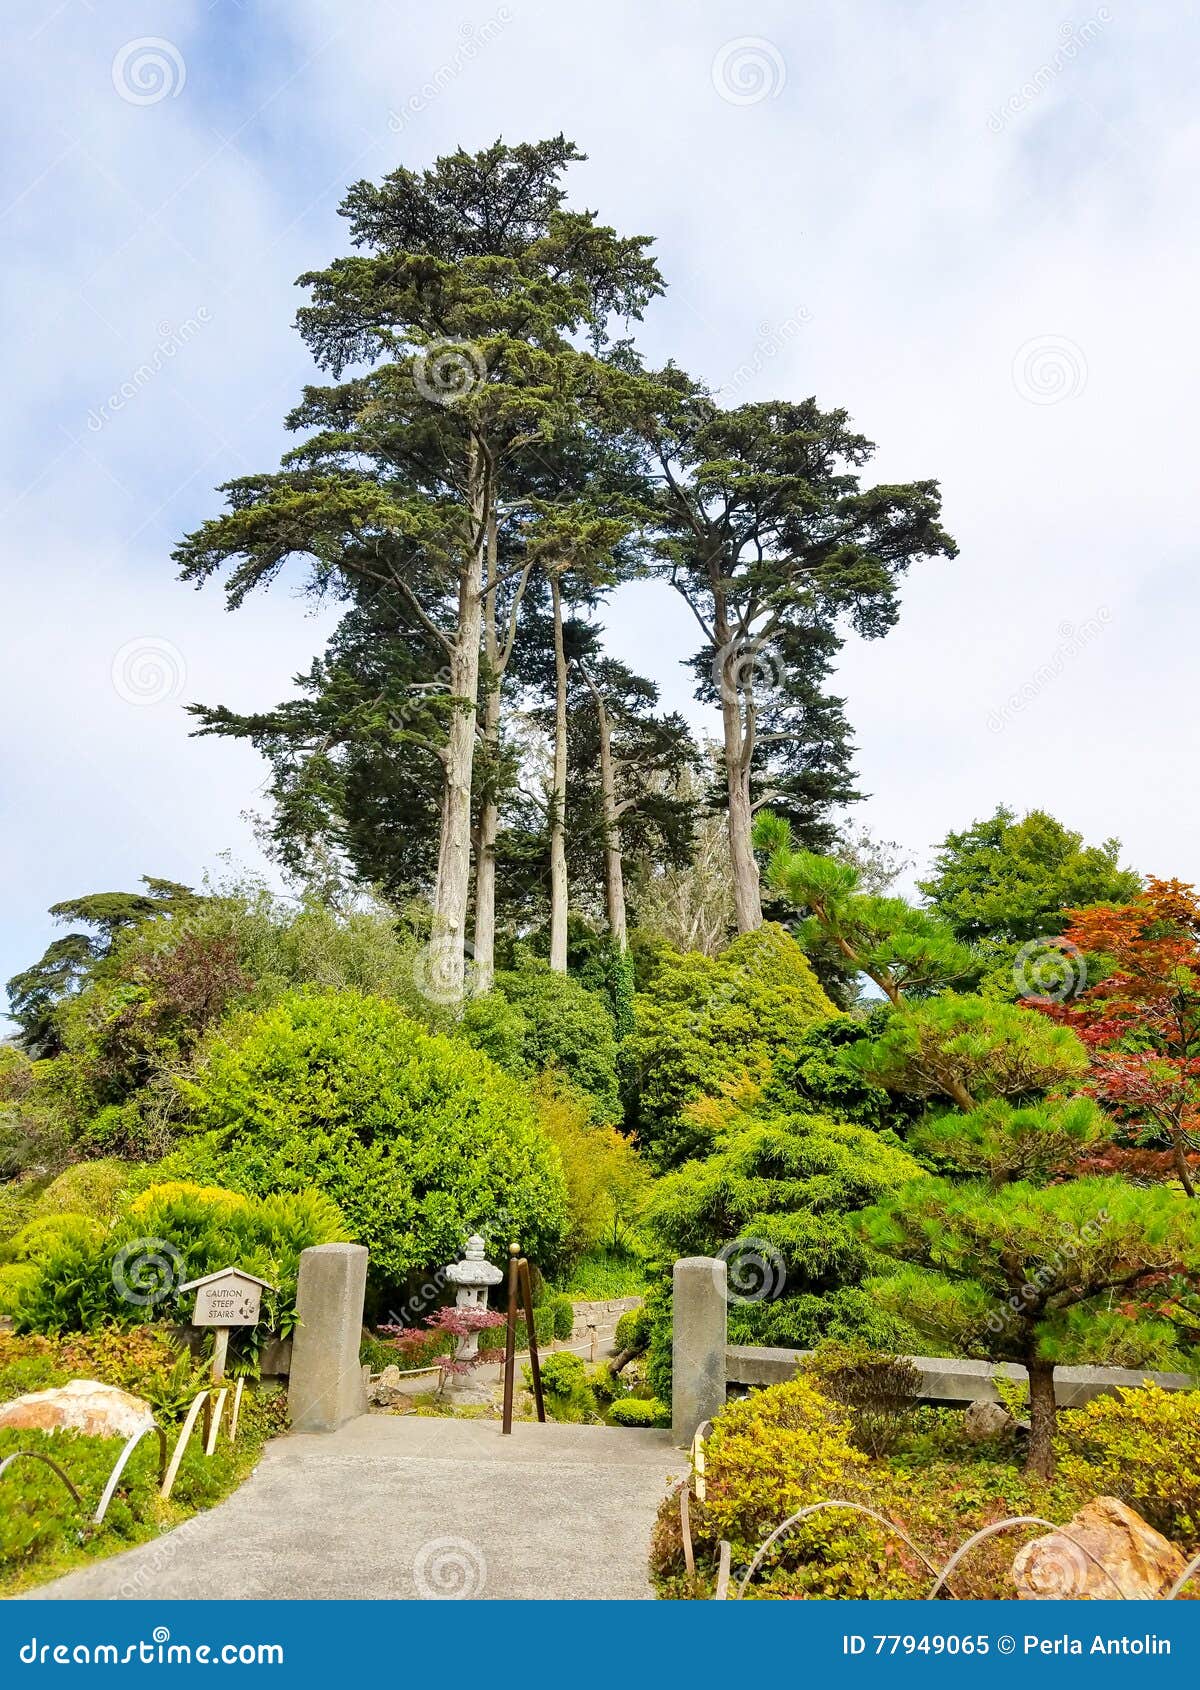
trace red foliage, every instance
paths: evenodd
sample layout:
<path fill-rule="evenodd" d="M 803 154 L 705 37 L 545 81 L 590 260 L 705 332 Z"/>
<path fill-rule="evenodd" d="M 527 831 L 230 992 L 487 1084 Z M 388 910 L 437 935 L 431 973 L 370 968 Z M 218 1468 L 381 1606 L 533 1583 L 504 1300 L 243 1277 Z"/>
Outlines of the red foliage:
<path fill-rule="evenodd" d="M 1070 912 L 1064 939 L 1087 955 L 1104 957 L 1109 966 L 1104 978 L 1072 1002 L 1038 1005 L 1044 1012 L 1072 1027 L 1093 1053 L 1088 1091 L 1128 1124 L 1135 1135 L 1148 1135 L 1169 1145 L 1173 1172 L 1191 1192 L 1194 1136 L 1200 1132 L 1200 905 L 1190 883 L 1150 878 L 1144 895 L 1123 906 L 1098 905 Z"/>

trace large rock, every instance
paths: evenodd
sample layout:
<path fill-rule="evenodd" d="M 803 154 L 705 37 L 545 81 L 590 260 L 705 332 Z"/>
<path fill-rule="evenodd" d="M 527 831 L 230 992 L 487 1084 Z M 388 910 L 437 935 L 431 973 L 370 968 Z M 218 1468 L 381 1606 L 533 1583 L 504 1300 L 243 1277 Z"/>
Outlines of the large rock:
<path fill-rule="evenodd" d="M 963 1431 L 966 1438 L 973 1442 L 981 1442 L 1014 1432 L 1017 1424 L 1011 1413 L 1001 1403 L 987 1400 L 977 1400 L 968 1407 L 963 1417 Z"/>
<path fill-rule="evenodd" d="M 154 1425 L 153 1411 L 148 1403 L 120 1389 L 91 1380 L 73 1380 L 64 1386 L 25 1395 L 0 1405 L 0 1428 L 53 1431 L 73 1428 L 90 1436 L 127 1438 Z"/>
<path fill-rule="evenodd" d="M 1165 1595 L 1187 1564 L 1178 1550 L 1129 1507 L 1114 1497 L 1101 1496 L 1082 1507 L 1064 1528 L 1030 1542 L 1016 1554 L 1011 1572 L 1020 1599 L 1155 1599 Z"/>

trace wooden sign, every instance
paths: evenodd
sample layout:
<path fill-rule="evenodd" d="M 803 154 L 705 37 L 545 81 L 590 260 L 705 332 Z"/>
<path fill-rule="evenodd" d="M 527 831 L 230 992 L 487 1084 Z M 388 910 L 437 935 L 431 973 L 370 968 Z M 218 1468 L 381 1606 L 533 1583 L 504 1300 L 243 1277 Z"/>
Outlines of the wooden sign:
<path fill-rule="evenodd" d="M 262 1291 L 276 1289 L 263 1279 L 236 1268 L 230 1267 L 179 1286 L 181 1292 L 195 1290 L 197 1294 L 192 1317 L 192 1325 L 216 1327 L 212 1360 L 212 1377 L 215 1382 L 224 1377 L 230 1327 L 255 1325 L 259 1319 Z"/>
<path fill-rule="evenodd" d="M 197 1294 L 191 1323 L 197 1326 L 231 1327 L 256 1324 L 259 1318 L 263 1289 L 272 1289 L 267 1282 L 236 1268 L 227 1268 L 181 1286 L 181 1291 L 195 1289 Z"/>

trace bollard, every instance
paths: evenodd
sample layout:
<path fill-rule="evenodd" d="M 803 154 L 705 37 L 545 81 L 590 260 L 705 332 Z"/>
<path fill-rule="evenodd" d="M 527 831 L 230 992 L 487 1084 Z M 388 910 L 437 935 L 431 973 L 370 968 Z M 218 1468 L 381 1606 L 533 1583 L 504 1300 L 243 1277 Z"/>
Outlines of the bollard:
<path fill-rule="evenodd" d="M 690 1445 L 699 1426 L 719 1413 L 726 1403 L 727 1263 L 719 1258 L 693 1257 L 675 1261 L 673 1273 L 672 1388 L 672 1430 L 674 1442 L 682 1447 Z"/>
<path fill-rule="evenodd" d="M 367 1248 L 353 1244 L 328 1244 L 307 1248 L 300 1255 L 296 1306 L 297 1322 L 293 1340 L 287 1404 L 293 1431 L 331 1431 L 366 1410 L 366 1399 L 359 1356 L 368 1256 Z"/>

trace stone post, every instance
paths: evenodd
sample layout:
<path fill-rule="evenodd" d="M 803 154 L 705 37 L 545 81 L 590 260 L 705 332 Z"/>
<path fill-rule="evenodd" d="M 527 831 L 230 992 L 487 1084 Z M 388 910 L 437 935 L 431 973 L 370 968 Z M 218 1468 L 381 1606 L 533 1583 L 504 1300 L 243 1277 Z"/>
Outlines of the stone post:
<path fill-rule="evenodd" d="M 364 1412 L 367 1404 L 359 1358 L 368 1256 L 368 1250 L 361 1245 L 337 1243 L 306 1248 L 300 1255 L 296 1308 L 297 1324 L 294 1332 L 288 1394 L 289 1414 L 294 1431 L 333 1431 L 344 1422 Z"/>
<path fill-rule="evenodd" d="M 726 1372 L 727 1263 L 719 1258 L 693 1257 L 675 1261 L 673 1273 L 672 1394 L 672 1430 L 675 1444 L 688 1446 L 702 1422 L 714 1417 L 725 1406 Z"/>

